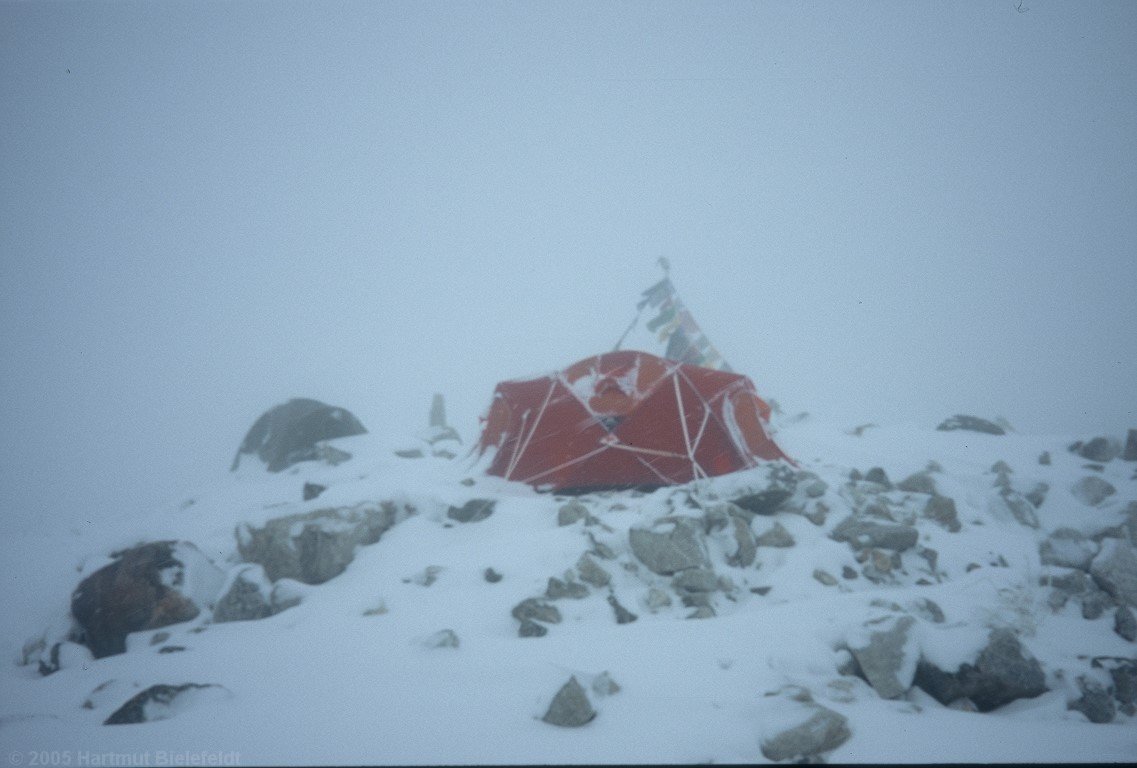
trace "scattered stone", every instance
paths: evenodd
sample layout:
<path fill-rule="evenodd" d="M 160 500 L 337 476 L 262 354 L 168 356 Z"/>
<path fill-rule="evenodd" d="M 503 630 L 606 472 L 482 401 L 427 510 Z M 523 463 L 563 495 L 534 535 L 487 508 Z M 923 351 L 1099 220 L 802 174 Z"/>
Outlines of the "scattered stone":
<path fill-rule="evenodd" d="M 654 587 L 649 589 L 645 602 L 648 609 L 654 612 L 662 608 L 671 606 L 672 600 L 669 594 L 663 590 Z"/>
<path fill-rule="evenodd" d="M 939 624 L 945 622 L 945 615 L 941 607 L 933 601 L 927 598 L 919 598 L 907 604 L 911 611 L 917 616 L 930 622 Z"/>
<path fill-rule="evenodd" d="M 85 668 L 95 658 L 90 649 L 77 643 L 66 641 L 53 643 L 49 652 L 40 656 L 38 663 L 38 671 L 41 676 L 47 676 L 60 670 L 78 666 Z"/>
<path fill-rule="evenodd" d="M 987 645 L 980 654 L 975 665 L 964 664 L 954 673 L 944 672 L 923 658 L 918 662 L 914 683 L 946 706 L 958 698 L 969 698 L 980 712 L 988 712 L 1020 698 L 1033 698 L 1046 692 L 1045 675 L 1038 661 L 1029 656 L 1011 630 L 1000 628 L 991 632 Z"/>
<path fill-rule="evenodd" d="M 484 580 L 490 583 L 496 583 L 501 581 L 503 577 L 491 567 L 487 567 L 484 572 Z"/>
<path fill-rule="evenodd" d="M 1013 473 L 1013 469 L 1004 460 L 997 460 L 992 466 L 989 471 L 996 474 L 1009 474 Z"/>
<path fill-rule="evenodd" d="M 751 592 L 760 596 L 765 596 L 771 591 L 772 587 L 768 586 L 760 586 L 751 588 Z"/>
<path fill-rule="evenodd" d="M 1041 506 L 1045 499 L 1049 489 L 1049 485 L 1043 482 L 1039 482 L 1034 485 L 1030 491 L 1025 494 L 1025 498 L 1037 509 Z"/>
<path fill-rule="evenodd" d="M 945 496 L 933 495 L 927 500 L 922 515 L 952 533 L 960 531 L 962 526 L 958 519 L 956 507 L 953 499 Z"/>
<path fill-rule="evenodd" d="M 728 564 L 735 567 L 748 567 L 754 563 L 757 552 L 757 545 L 748 521 L 738 516 L 731 516 L 730 523 L 737 547 L 734 553 L 727 558 Z"/>
<path fill-rule="evenodd" d="M 244 561 L 263 565 L 268 579 L 274 582 L 282 578 L 290 578 L 309 584 L 321 584 L 343 572 L 353 559 L 357 547 L 376 543 L 383 533 L 414 509 L 409 507 L 398 508 L 394 503 L 385 501 L 377 504 L 369 502 L 350 507 L 330 508 L 272 519 L 259 528 L 244 524 L 238 525 L 236 532 L 239 553 Z"/>
<path fill-rule="evenodd" d="M 323 491 L 327 490 L 327 486 L 309 482 L 305 482 L 302 491 L 302 496 L 304 501 L 309 501 L 318 497 Z"/>
<path fill-rule="evenodd" d="M 581 599 L 588 596 L 589 592 L 588 588 L 582 584 L 574 581 L 565 582 L 555 577 L 549 577 L 546 592 L 546 597 L 553 600 L 565 598 L 576 599 Z"/>
<path fill-rule="evenodd" d="M 1004 435 L 1005 431 L 1002 427 L 988 420 L 968 415 L 957 414 L 947 419 L 937 426 L 937 431 L 944 431 L 965 430 L 994 435 Z"/>
<path fill-rule="evenodd" d="M 850 470 L 849 475 L 848 475 L 850 482 L 858 482 L 864 479 L 864 477 L 858 469 L 854 468 Z"/>
<path fill-rule="evenodd" d="M 1107 668 L 1111 678 L 1114 698 L 1121 704 L 1121 709 L 1128 715 L 1132 716 L 1137 713 L 1137 658 L 1132 659 L 1100 657 L 1093 660 L 1092 666 L 1096 668 Z"/>
<path fill-rule="evenodd" d="M 263 568 L 258 565 L 250 565 L 239 568 L 219 601 L 213 610 L 213 622 L 218 623 L 236 621 L 259 620 L 272 615 L 271 595 L 272 585 L 265 576 Z"/>
<path fill-rule="evenodd" d="M 1072 486 L 1071 491 L 1076 499 L 1089 506 L 1097 506 L 1106 499 L 1116 493 L 1116 489 L 1108 482 L 1098 476 L 1085 476 Z"/>
<path fill-rule="evenodd" d="M 444 570 L 442 566 L 433 565 L 429 565 L 420 573 L 412 577 L 403 579 L 403 583 L 414 583 L 420 586 L 429 587 L 437 580 L 439 574 Z"/>
<path fill-rule="evenodd" d="M 520 637 L 541 637 L 549 633 L 546 627 L 534 621 L 527 619 L 523 619 L 520 624 L 518 633 Z"/>
<path fill-rule="evenodd" d="M 580 576 L 581 580 L 598 588 L 602 588 L 608 585 L 611 580 L 610 574 L 590 557 L 588 553 L 583 553 L 577 562 L 576 568 Z"/>
<path fill-rule="evenodd" d="M 773 526 L 755 539 L 755 544 L 759 546 L 777 548 L 784 548 L 793 547 L 796 543 L 792 535 L 780 523 L 775 522 Z"/>
<path fill-rule="evenodd" d="M 200 684 L 189 683 L 181 685 L 170 685 L 162 684 L 154 685 L 135 695 L 116 710 L 104 721 L 104 725 L 135 724 L 167 719 L 173 716 L 178 708 L 190 703 L 190 699 L 202 699 L 201 694 L 206 692 L 224 694 L 228 693 L 223 687 L 212 684 Z"/>
<path fill-rule="evenodd" d="M 919 493 L 936 494 L 935 480 L 928 471 L 921 471 L 913 474 L 900 481 L 896 486 L 898 490 L 911 493 Z"/>
<path fill-rule="evenodd" d="M 612 695 L 619 692 L 621 688 L 611 677 L 606 671 L 594 678 L 590 686 L 593 693 L 601 697 Z"/>
<path fill-rule="evenodd" d="M 844 565 L 842 569 L 842 577 L 847 580 L 856 580 L 859 576 L 858 572 L 855 569 L 848 565 Z"/>
<path fill-rule="evenodd" d="M 565 685 L 556 694 L 542 720 L 547 723 L 563 727 L 577 727 L 582 726 L 594 719 L 596 714 L 591 705 L 584 690 L 573 675 Z"/>
<path fill-rule="evenodd" d="M 1038 462 L 1041 465 L 1051 465 L 1052 461 L 1050 451 L 1043 451 L 1039 457 Z"/>
<path fill-rule="evenodd" d="M 607 545 L 599 540 L 589 530 L 588 536 L 593 548 L 588 552 L 604 559 L 615 559 L 616 555 L 614 551 Z"/>
<path fill-rule="evenodd" d="M 763 491 L 738 497 L 732 500 L 735 505 L 756 515 L 773 515 L 783 503 L 792 496 L 792 490 L 779 487 L 773 487 Z"/>
<path fill-rule="evenodd" d="M 822 501 L 816 501 L 812 508 L 807 507 L 802 513 L 805 518 L 814 525 L 819 527 L 824 525 L 829 508 Z"/>
<path fill-rule="evenodd" d="M 896 524 L 883 524 L 859 520 L 851 514 L 832 530 L 829 537 L 837 541 L 847 542 L 855 547 L 864 548 L 868 547 L 902 551 L 910 548 L 918 542 L 918 532 L 914 527 Z"/>
<path fill-rule="evenodd" d="M 145 544 L 112 554 L 114 561 L 83 579 L 71 596 L 71 612 L 81 630 L 83 642 L 97 658 L 125 652 L 127 634 L 141 630 L 158 628 L 194 619 L 204 609 L 210 609 L 224 581 L 225 574 L 189 542 L 164 541 Z"/>
<path fill-rule="evenodd" d="M 1127 438 L 1122 458 L 1123 461 L 1132 462 L 1137 461 L 1137 429 L 1130 429 L 1127 434 Z"/>
<path fill-rule="evenodd" d="M 573 500 L 559 508 L 557 518 L 557 522 L 558 526 L 566 526 L 571 525 L 581 520 L 586 520 L 590 517 L 588 509 L 584 504 L 577 500 Z"/>
<path fill-rule="evenodd" d="M 161 631 L 155 633 L 150 640 L 150 646 L 158 645 L 164 642 L 170 638 L 170 633 L 165 631 Z"/>
<path fill-rule="evenodd" d="M 1081 606 L 1081 613 L 1084 619 L 1089 620 L 1095 620 L 1101 617 L 1107 609 L 1113 607 L 1115 604 L 1114 600 L 1105 592 L 1095 586 L 1091 585 L 1089 589 L 1080 596 Z"/>
<path fill-rule="evenodd" d="M 836 586 L 838 582 L 837 582 L 836 578 L 827 572 L 821 569 L 815 569 L 812 574 L 813 578 L 823 585 L 826 586 Z"/>
<path fill-rule="evenodd" d="M 458 522 L 465 523 L 477 522 L 485 519 L 492 515 L 495 507 L 495 501 L 487 499 L 471 499 L 460 507 L 449 506 L 447 517 Z"/>
<path fill-rule="evenodd" d="M 909 615 L 895 620 L 889 629 L 873 632 L 864 646 L 850 648 L 865 678 L 883 699 L 892 699 L 901 696 L 911 687 L 916 668 L 915 645 L 909 642 L 909 631 L 916 621 Z"/>
<path fill-rule="evenodd" d="M 513 608 L 511 613 L 518 621 L 535 620 L 555 624 L 561 621 L 562 617 L 558 609 L 552 605 L 535 598 L 527 598 Z"/>
<path fill-rule="evenodd" d="M 868 470 L 864 477 L 866 481 L 875 483 L 884 487 L 885 490 L 892 490 L 893 486 L 884 469 L 878 466 L 874 466 Z"/>
<path fill-rule="evenodd" d="M 1067 709 L 1082 712 L 1090 722 L 1100 724 L 1112 722 L 1116 714 L 1116 708 L 1112 697 L 1096 680 L 1080 676 L 1076 681 L 1082 693 L 1081 698 L 1069 704 Z"/>
<path fill-rule="evenodd" d="M 803 708 L 803 721 L 797 725 L 779 732 L 773 736 L 762 740 L 760 746 L 763 756 L 772 761 L 819 762 L 822 755 L 840 746 L 851 737 L 847 719 L 833 710 L 811 702 Z"/>
<path fill-rule="evenodd" d="M 414 459 L 423 458 L 425 455 L 421 449 L 417 448 L 410 448 L 406 449 L 397 449 L 393 451 L 394 455 L 401 458 Z"/>
<path fill-rule="evenodd" d="M 828 488 L 828 485 L 823 481 L 819 479 L 810 482 L 804 486 L 805 495 L 809 498 L 818 498 L 824 495 Z"/>
<path fill-rule="evenodd" d="M 167 654 L 171 653 L 182 652 L 186 650 L 185 646 L 174 645 L 162 646 L 158 651 L 159 654 Z"/>
<path fill-rule="evenodd" d="M 712 607 L 708 605 L 700 605 L 693 612 L 686 617 L 688 619 L 706 619 L 715 617 L 716 613 Z"/>
<path fill-rule="evenodd" d="M 661 575 L 669 575 L 689 568 L 709 566 L 709 559 L 701 540 L 697 526 L 687 518 L 665 518 L 673 523 L 671 531 L 663 532 L 632 527 L 629 531 L 629 541 L 633 554 L 654 573 Z"/>
<path fill-rule="evenodd" d="M 384 600 L 380 600 L 377 604 L 370 608 L 364 610 L 362 614 L 365 617 L 373 617 L 387 614 L 389 610 Z"/>
<path fill-rule="evenodd" d="M 614 595 L 610 594 L 607 599 L 615 614 L 617 624 L 624 624 L 631 623 L 637 620 L 638 616 L 622 606 Z"/>
<path fill-rule="evenodd" d="M 672 588 L 681 595 L 692 593 L 709 593 L 715 591 L 718 587 L 718 581 L 717 576 L 713 570 L 702 568 L 692 568 L 678 573 L 672 580 Z"/>
<path fill-rule="evenodd" d="M 1137 606 L 1137 553 L 1128 543 L 1118 539 L 1108 539 L 1103 541 L 1101 551 L 1094 559 L 1090 568 L 1091 575 L 1096 583 L 1107 593 L 1123 605 Z"/>
<path fill-rule="evenodd" d="M 1129 607 L 1125 606 L 1121 606 L 1116 610 L 1114 620 L 1114 632 L 1126 640 L 1132 642 L 1137 641 L 1137 618 Z"/>
<path fill-rule="evenodd" d="M 1121 445 L 1116 440 L 1106 437 L 1095 437 L 1082 445 L 1078 450 L 1078 454 L 1085 459 L 1095 462 L 1107 463 L 1118 457 L 1122 451 Z"/>
<path fill-rule="evenodd" d="M 293 579 L 284 578 L 274 582 L 270 598 L 270 604 L 274 615 L 299 605 L 307 594 L 307 585 Z"/>
<path fill-rule="evenodd" d="M 1088 571 L 1091 563 L 1100 550 L 1100 546 L 1077 530 L 1063 527 L 1056 530 L 1039 546 L 1042 565 L 1051 565 Z"/>
<path fill-rule="evenodd" d="M 444 629 L 435 633 L 424 639 L 422 644 L 429 648 L 458 648 L 461 643 L 456 633 L 450 629 Z"/>
<path fill-rule="evenodd" d="M 1005 488 L 999 495 L 999 500 L 992 500 L 993 504 L 1001 504 L 1015 521 L 1024 526 L 1037 529 L 1040 524 L 1033 505 L 1022 495 Z"/>
<path fill-rule="evenodd" d="M 942 465 L 936 460 L 933 459 L 928 461 L 925 467 L 925 472 L 930 473 L 942 473 L 943 469 Z"/>
<path fill-rule="evenodd" d="M 367 431 L 354 415 L 345 409 L 328 405 L 315 400 L 299 398 L 271 408 L 256 420 L 246 435 L 232 463 L 231 471 L 236 471 L 243 457 L 256 455 L 270 472 L 278 472 L 296 463 L 321 458 L 317 443 L 336 438 L 363 434 Z"/>

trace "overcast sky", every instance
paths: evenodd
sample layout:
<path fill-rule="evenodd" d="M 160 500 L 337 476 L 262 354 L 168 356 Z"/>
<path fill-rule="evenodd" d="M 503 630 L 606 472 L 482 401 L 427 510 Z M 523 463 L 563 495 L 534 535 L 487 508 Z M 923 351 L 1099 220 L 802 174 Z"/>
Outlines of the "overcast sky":
<path fill-rule="evenodd" d="M 0 30 L 0 520 L 10 525 L 69 512 L 91 515 L 173 501 L 222 473 L 258 413 L 292 396 L 310 396 L 350 408 L 373 432 L 403 435 L 424 427 L 432 391 L 445 392 L 454 424 L 471 440 L 497 380 L 550 370 L 610 348 L 633 315 L 638 293 L 661 276 L 654 260 L 666 254 L 682 298 L 731 364 L 787 408 L 831 415 L 851 425 L 867 421 L 935 423 L 954 412 L 1004 416 L 1021 431 L 1120 435 L 1137 419 L 1137 3 L 985 0 L 971 3 L 574 2 L 479 3 L 1 3 Z"/>

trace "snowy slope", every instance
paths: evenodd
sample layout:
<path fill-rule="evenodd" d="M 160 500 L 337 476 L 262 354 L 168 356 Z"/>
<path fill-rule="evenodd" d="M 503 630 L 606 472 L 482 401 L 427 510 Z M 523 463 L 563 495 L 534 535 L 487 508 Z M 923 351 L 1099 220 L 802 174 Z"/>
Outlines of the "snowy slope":
<path fill-rule="evenodd" d="M 0 751 L 25 761 L 42 750 L 95 764 L 105 755 L 205 755 L 242 763 L 418 763 L 768 762 L 759 745 L 793 717 L 789 692 L 806 688 L 817 703 L 847 718 L 851 737 L 825 756 L 832 761 L 1126 761 L 1137 755 L 1134 720 L 1119 711 L 1111 724 L 1094 724 L 1067 706 L 1078 697 L 1077 676 L 1101 676 L 1091 657 L 1137 657 L 1137 646 L 1113 632 L 1113 610 L 1086 621 L 1074 600 L 1053 611 L 1043 577 L 1069 571 L 1040 563 L 1039 544 L 1053 529 L 1071 527 L 1090 535 L 1121 523 L 1137 491 L 1133 464 L 1115 460 L 1096 471 L 1065 448 L 1074 437 L 937 431 L 913 425 L 885 425 L 850 436 L 848 427 L 809 418 L 783 421 L 776 439 L 826 486 L 817 497 L 794 496 L 807 513 L 821 503 L 830 510 L 820 525 L 790 508 L 753 518 L 751 530 L 758 537 L 778 524 L 795 540 L 792 547 L 759 547 L 753 566 L 729 566 L 735 543 L 719 529 L 704 537 L 711 566 L 724 581 L 711 599 L 716 616 L 695 621 L 670 587 L 671 577 L 653 574 L 630 552 L 628 530 L 668 515 L 700 517 L 714 504 L 769 483 L 767 467 L 646 495 L 620 492 L 581 497 L 592 519 L 559 526 L 557 510 L 568 501 L 481 474 L 466 459 L 400 459 L 374 434 L 333 441 L 354 458 L 335 467 L 309 461 L 275 476 L 254 469 L 223 477 L 191 501 L 141 517 L 3 540 L 3 666 L 0 670 Z M 69 593 L 116 550 L 149 540 L 188 540 L 228 572 L 240 563 L 234 528 L 297 513 L 385 500 L 409 504 L 417 511 L 358 552 L 343 574 L 321 585 L 304 587 L 300 605 L 257 621 L 210 623 L 207 617 L 130 636 L 127 653 L 94 660 L 75 653 L 46 678 L 20 660 L 24 643 L 43 634 L 49 644 L 67 634 Z M 1049 692 L 983 714 L 945 707 L 916 687 L 896 699 L 883 699 L 863 678 L 839 672 L 874 618 L 913 616 L 908 662 L 922 656 L 945 668 L 974 660 L 992 628 L 1009 626 L 1043 667 Z M 894 483 L 933 462 L 937 493 L 955 500 L 960 531 L 918 518 L 919 546 L 939 553 L 933 570 L 910 550 L 902 555 L 902 568 L 880 583 L 841 574 L 864 569 L 851 547 L 828 536 L 856 503 L 847 478 L 851 470 L 882 466 Z M 598 541 L 615 557 L 594 559 L 611 575 L 611 588 L 591 588 L 588 597 L 553 601 L 564 617 L 542 637 L 521 638 L 510 609 L 526 598 L 544 595 L 549 577 L 563 578 Z M 102 722 L 130 697 L 155 683 L 221 685 L 180 701 L 163 720 L 117 727 Z M 555 693 L 571 675 L 583 684 L 598 715 L 584 727 L 564 729 L 541 721 Z M 1016 492 L 1048 484 L 1036 531 L 999 506 L 991 465 L 1008 463 Z M 1068 490 L 1085 475 L 1102 476 L 1118 493 L 1092 508 Z M 446 509 L 472 498 L 494 499 L 494 514 L 478 522 L 454 523 Z M 895 510 L 918 509 L 922 495 L 886 492 Z M 602 696 L 589 686 L 606 671 L 620 689 Z M 305 480 L 329 487 L 317 500 L 299 501 Z M 608 594 L 639 618 L 617 625 Z M 455 632 L 458 647 L 433 647 L 436 632 Z M 669 607 L 646 603 L 652 587 L 670 595 Z M 925 600 L 942 609 L 943 621 L 930 619 Z M 483 578 L 487 566 L 504 575 L 496 584 Z M 813 575 L 819 570 L 838 577 L 828 586 Z M 158 630 L 170 637 L 151 645 Z"/>

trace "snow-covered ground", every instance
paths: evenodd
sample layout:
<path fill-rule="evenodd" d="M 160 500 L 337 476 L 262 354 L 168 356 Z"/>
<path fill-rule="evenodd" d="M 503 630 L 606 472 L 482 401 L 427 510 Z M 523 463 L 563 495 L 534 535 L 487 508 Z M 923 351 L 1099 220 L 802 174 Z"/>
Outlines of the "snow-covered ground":
<path fill-rule="evenodd" d="M 7 538 L 0 542 L 4 570 L 0 670 L 0 753 L 14 765 L 98 765 L 172 761 L 217 763 L 436 763 L 767 762 L 760 744 L 794 721 L 793 693 L 805 688 L 816 703 L 845 717 L 851 736 L 824 756 L 831 761 L 978 762 L 1129 761 L 1137 757 L 1135 719 L 1118 710 L 1112 723 L 1095 724 L 1067 705 L 1079 698 L 1078 677 L 1110 681 L 1093 657 L 1137 657 L 1137 646 L 1115 633 L 1113 607 L 1087 621 L 1074 598 L 1055 611 L 1043 577 L 1071 571 L 1040 562 L 1039 545 L 1053 530 L 1067 526 L 1091 536 L 1122 522 L 1137 493 L 1136 464 L 1113 459 L 1098 470 L 1065 447 L 1080 436 L 937 432 L 928 425 L 883 425 L 849 435 L 852 426 L 809 417 L 782 420 L 776 439 L 808 475 L 779 512 L 752 516 L 751 533 L 758 537 L 780 524 L 793 546 L 758 546 L 754 564 L 730 566 L 738 541 L 712 525 L 702 540 L 720 585 L 708 598 L 715 616 L 693 620 L 666 576 L 654 574 L 631 552 L 628 530 L 672 514 L 704 520 L 707 509 L 769 484 L 768 466 L 650 494 L 616 493 L 580 497 L 591 518 L 558 526 L 558 510 L 570 500 L 480 474 L 468 459 L 396 458 L 393 444 L 371 433 L 333 442 L 354 457 L 338 466 L 309 461 L 275 475 L 244 467 L 183 502 L 145 516 L 130 516 Z M 81 579 L 109 562 L 109 553 L 147 541 L 189 540 L 227 572 L 240 564 L 235 527 L 298 513 L 389 500 L 416 510 L 358 553 L 342 575 L 304 589 L 301 604 L 261 620 L 212 623 L 208 609 L 191 621 L 131 635 L 126 653 L 94 660 L 66 646 L 60 670 L 45 677 L 21 660 L 25 643 L 42 635 L 49 645 L 67 635 L 69 597 Z M 918 656 L 948 670 L 975 659 L 992 629 L 1008 626 L 1043 667 L 1048 692 L 983 713 L 944 706 L 916 686 L 889 700 L 848 670 L 849 648 L 864 643 L 873 619 L 914 618 L 899 673 L 909 683 Z M 870 581 L 852 546 L 828 535 L 872 495 L 919 531 L 919 545 L 902 553 L 899 567 Z M 564 617 L 541 637 L 520 637 L 511 609 L 526 598 L 544 596 L 550 576 L 564 580 L 587 550 L 612 579 L 583 598 L 551 600 Z M 936 493 L 955 500 L 959 531 L 920 516 L 925 494 L 850 485 L 849 471 L 881 466 L 894 483 L 934 463 Z M 102 723 L 129 698 L 157 683 L 222 685 L 178 698 L 165 719 L 118 727 Z M 597 716 L 581 728 L 560 727 L 541 721 L 556 692 L 573 675 L 585 687 Z M 1023 495 L 1045 482 L 1037 529 L 1020 522 L 1001 501 L 992 464 L 1009 464 L 1011 488 Z M 1069 489 L 1088 474 L 1103 478 L 1118 491 L 1095 507 L 1078 500 Z M 493 514 L 477 522 L 454 522 L 446 512 L 472 498 L 494 500 Z M 328 486 L 316 500 L 300 501 L 305 481 Z M 639 618 L 618 625 L 609 595 Z M 615 693 L 592 687 L 604 672 L 620 687 Z M 435 646 L 442 629 L 455 633 L 458 647 Z M 670 605 L 648 604 L 652 588 L 669 597 Z M 483 576 L 490 566 L 503 576 L 493 584 Z M 916 550 L 939 553 L 933 567 Z"/>

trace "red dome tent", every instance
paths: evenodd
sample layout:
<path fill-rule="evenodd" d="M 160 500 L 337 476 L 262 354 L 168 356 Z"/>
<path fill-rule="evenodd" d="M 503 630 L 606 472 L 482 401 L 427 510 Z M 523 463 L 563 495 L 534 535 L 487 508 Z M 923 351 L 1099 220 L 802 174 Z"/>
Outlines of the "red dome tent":
<path fill-rule="evenodd" d="M 478 453 L 497 448 L 486 472 L 553 491 L 678 484 L 752 467 L 762 460 L 789 459 L 764 430 L 771 411 L 747 376 L 666 360 L 644 352 L 616 351 L 581 360 L 562 371 L 533 379 L 502 382 L 497 386 L 478 447 Z"/>

